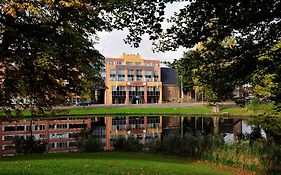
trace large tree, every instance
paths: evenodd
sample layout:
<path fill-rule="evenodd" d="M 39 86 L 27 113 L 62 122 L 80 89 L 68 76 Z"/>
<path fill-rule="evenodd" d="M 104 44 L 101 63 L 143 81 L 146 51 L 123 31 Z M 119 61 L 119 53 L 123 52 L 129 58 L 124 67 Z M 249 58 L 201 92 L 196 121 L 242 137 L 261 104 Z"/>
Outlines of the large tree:
<path fill-rule="evenodd" d="M 193 0 L 171 19 L 173 25 L 162 35 L 163 37 L 159 44 L 160 50 L 166 50 L 175 49 L 181 46 L 188 48 L 194 48 L 201 63 L 196 71 L 200 78 L 200 82 L 210 87 L 214 92 L 218 92 L 221 96 L 236 85 L 247 83 L 252 81 L 253 76 L 259 72 L 265 74 L 274 74 L 274 81 L 280 81 L 280 48 L 272 49 L 281 40 L 281 1 L 277 0 L 207 0 Z M 280 101 L 280 96 L 275 96 L 275 100 Z M 260 59 L 262 58 L 271 58 L 269 59 Z"/>
<path fill-rule="evenodd" d="M 64 103 L 68 94 L 82 92 L 86 83 L 91 82 L 99 83 L 101 79 L 98 72 L 102 66 L 103 57 L 93 46 L 96 41 L 96 33 L 102 31 L 110 31 L 114 29 L 119 29 L 128 28 L 130 33 L 126 41 L 132 43 L 137 46 L 141 39 L 140 34 L 149 33 L 151 38 L 155 38 L 157 33 L 161 32 L 161 27 L 160 23 L 163 19 L 165 4 L 164 2 L 169 0 L 29 0 L 1 0 L 0 3 L 0 62 L 2 65 L 2 71 L 0 76 L 5 78 L 1 86 L 0 101 L 0 105 L 2 109 L 7 110 L 15 108 L 45 108 Z"/>

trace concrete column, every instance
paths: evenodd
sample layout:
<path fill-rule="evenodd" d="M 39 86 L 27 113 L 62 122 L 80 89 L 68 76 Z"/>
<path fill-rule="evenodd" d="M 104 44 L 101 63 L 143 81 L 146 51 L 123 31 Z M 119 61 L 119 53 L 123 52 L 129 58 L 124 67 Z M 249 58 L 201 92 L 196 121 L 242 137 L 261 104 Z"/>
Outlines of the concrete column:
<path fill-rule="evenodd" d="M 148 87 L 147 89 L 147 85 L 148 84 L 144 85 L 144 104 L 147 104 L 147 93 Z"/>
<path fill-rule="evenodd" d="M 126 130 L 129 130 L 129 117 L 126 117 Z"/>
<path fill-rule="evenodd" d="M 147 122 L 148 124 L 147 119 L 149 117 L 144 117 L 144 128 L 146 131 L 147 127 Z"/>
<path fill-rule="evenodd" d="M 160 92 L 159 99 L 158 103 L 161 104 L 162 104 L 162 93 L 163 95 L 162 85 L 161 86 L 160 84 L 159 89 Z"/>
<path fill-rule="evenodd" d="M 126 91 L 126 93 L 125 104 L 129 104 L 129 86 L 127 85 L 125 89 Z"/>
<path fill-rule="evenodd" d="M 106 150 L 110 150 L 111 147 L 110 142 L 111 131 L 112 125 L 112 118 L 108 116 L 105 117 L 106 131 Z"/>

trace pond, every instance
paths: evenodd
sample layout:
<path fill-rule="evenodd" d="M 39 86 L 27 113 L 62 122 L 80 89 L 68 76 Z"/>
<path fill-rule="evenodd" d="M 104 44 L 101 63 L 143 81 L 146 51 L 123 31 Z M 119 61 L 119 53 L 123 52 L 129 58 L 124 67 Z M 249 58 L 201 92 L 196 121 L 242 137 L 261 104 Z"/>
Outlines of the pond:
<path fill-rule="evenodd" d="M 252 126 L 248 124 L 247 120 L 242 118 L 217 117 L 183 116 L 131 116 L 92 116 L 80 118 L 55 118 L 31 120 L 2 121 L 0 124 L 0 155 L 8 155 L 15 154 L 15 146 L 13 141 L 16 137 L 26 139 L 32 135 L 33 138 L 38 141 L 45 141 L 47 144 L 46 152 L 61 152 L 78 151 L 76 141 L 80 134 L 81 130 L 86 128 L 90 131 L 90 135 L 98 139 L 103 145 L 105 150 L 111 150 L 113 142 L 120 138 L 133 138 L 145 145 L 156 140 L 160 141 L 171 135 L 180 135 L 201 133 L 202 134 L 219 134 L 223 136 L 226 143 L 231 143 L 252 132 Z M 263 138 L 267 136 L 262 129 Z"/>

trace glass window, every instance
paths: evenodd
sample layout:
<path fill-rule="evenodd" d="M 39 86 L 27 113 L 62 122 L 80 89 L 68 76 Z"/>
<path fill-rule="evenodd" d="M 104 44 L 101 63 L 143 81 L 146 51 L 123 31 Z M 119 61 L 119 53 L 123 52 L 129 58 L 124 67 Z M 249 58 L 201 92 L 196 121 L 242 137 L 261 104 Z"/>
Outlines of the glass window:
<path fill-rule="evenodd" d="M 137 70 L 136 73 L 136 80 L 138 81 L 142 81 L 143 80 L 142 71 L 143 70 Z"/>
<path fill-rule="evenodd" d="M 148 82 L 152 81 L 152 71 L 145 71 L 145 81 L 149 81 Z"/>
<path fill-rule="evenodd" d="M 154 76 L 153 79 L 154 77 L 154 82 L 157 82 L 159 78 L 158 72 L 154 72 Z"/>
<path fill-rule="evenodd" d="M 125 71 L 123 70 L 118 70 L 118 81 L 125 81 Z"/>
<path fill-rule="evenodd" d="M 126 62 L 126 65 L 129 66 L 134 66 L 134 62 Z"/>
<path fill-rule="evenodd" d="M 116 77 L 116 73 L 115 69 L 110 69 L 110 81 L 115 81 Z"/>
<path fill-rule="evenodd" d="M 128 70 L 128 81 L 134 81 L 134 70 Z"/>
<path fill-rule="evenodd" d="M 135 65 L 138 66 L 142 66 L 142 62 L 135 62 Z"/>

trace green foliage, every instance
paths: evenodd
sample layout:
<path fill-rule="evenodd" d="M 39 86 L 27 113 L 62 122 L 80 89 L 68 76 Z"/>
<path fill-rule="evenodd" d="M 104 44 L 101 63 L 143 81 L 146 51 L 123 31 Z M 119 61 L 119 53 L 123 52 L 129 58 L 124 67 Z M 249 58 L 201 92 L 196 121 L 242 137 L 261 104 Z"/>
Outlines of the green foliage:
<path fill-rule="evenodd" d="M 113 145 L 114 149 L 114 150 L 119 151 L 126 151 L 139 152 L 143 150 L 143 144 L 138 141 L 139 140 L 133 139 L 127 139 L 123 137 L 121 137 L 114 141 Z"/>
<path fill-rule="evenodd" d="M 79 134 L 80 135 L 78 139 L 77 138 L 77 143 L 79 151 L 84 152 L 95 152 L 102 151 L 103 148 L 101 143 L 98 139 L 91 136 L 91 130 L 90 128 L 81 129 L 81 130 Z"/>
<path fill-rule="evenodd" d="M 102 151 L 102 145 L 99 140 L 93 137 L 89 136 L 90 137 L 84 137 L 78 138 L 77 143 L 79 150 L 79 151 L 84 152 L 97 152 Z"/>
<path fill-rule="evenodd" d="M 189 59 L 181 58 L 176 65 L 183 65 L 184 72 L 192 72 L 192 77 L 198 82 L 193 82 L 201 87 L 206 86 L 220 99 L 224 99 L 227 94 L 233 91 L 234 87 L 248 83 L 252 83 L 255 87 L 256 93 L 263 97 L 277 101 L 281 101 L 280 70 L 280 24 L 281 22 L 279 13 L 280 1 L 276 0 L 260 1 L 250 0 L 246 1 L 242 0 L 226 1 L 221 0 L 217 1 L 199 0 L 195 0 L 188 4 L 171 18 L 172 26 L 166 30 L 163 38 L 159 43 L 160 50 L 168 50 L 175 49 L 179 47 L 191 48 Z M 190 63 L 195 63 L 191 67 Z"/>
<path fill-rule="evenodd" d="M 46 150 L 46 148 L 47 142 L 39 140 L 37 141 L 35 141 L 33 137 L 32 138 L 31 136 L 26 139 L 25 139 L 21 137 L 16 137 L 13 141 L 15 145 L 15 149 L 17 154 L 39 154 L 37 153 L 41 154 L 45 152 Z"/>
<path fill-rule="evenodd" d="M 275 110 L 277 109 L 274 102 L 263 103 L 257 98 L 253 99 L 249 104 L 248 102 L 245 107 L 248 109 L 253 111 L 258 114 L 270 113 Z"/>
<path fill-rule="evenodd" d="M 281 151 L 280 146 L 267 142 L 257 141 L 252 144 L 244 141 L 244 142 L 235 143 L 231 145 L 226 145 L 218 149 L 215 149 L 211 154 L 206 157 L 206 159 L 217 163 L 221 163 L 237 167 L 241 167 L 256 171 L 263 171 L 261 172 L 270 171 L 276 171 L 281 167 L 280 161 L 281 161 L 279 156 Z"/>
<path fill-rule="evenodd" d="M 199 159 L 206 155 L 210 154 L 213 150 L 222 147 L 224 142 L 222 137 L 209 135 L 206 136 L 201 134 L 194 135 L 188 134 L 187 134 L 182 137 L 178 135 L 172 135 L 158 142 L 154 142 L 150 147 L 150 150 L 154 152 L 160 152 L 168 154 L 175 155 L 186 156 L 195 159 Z"/>
<path fill-rule="evenodd" d="M 161 32 L 161 23 L 163 19 L 165 4 L 168 0 L 122 0 L 68 1 L 59 0 L 53 1 L 18 1 L 2 0 L 0 8 L 0 51 L 1 77 L 4 77 L 4 82 L 1 84 L 0 103 L 2 110 L 19 109 L 44 109 L 67 103 L 67 98 L 72 94 L 80 94 L 85 98 L 89 98 L 88 93 L 90 88 L 87 85 L 96 86 L 103 86 L 103 81 L 99 74 L 104 57 L 93 47 L 97 40 L 97 33 L 103 31 L 111 31 L 115 29 L 123 30 L 124 28 L 128 28 L 129 34 L 127 41 L 137 46 L 141 39 L 140 36 L 145 33 L 149 33 L 151 38 L 156 38 L 156 34 Z"/>

